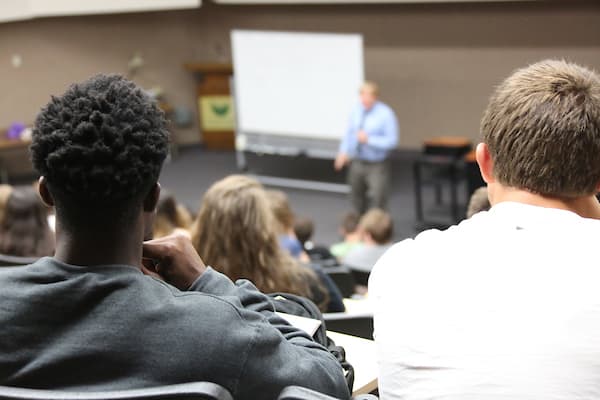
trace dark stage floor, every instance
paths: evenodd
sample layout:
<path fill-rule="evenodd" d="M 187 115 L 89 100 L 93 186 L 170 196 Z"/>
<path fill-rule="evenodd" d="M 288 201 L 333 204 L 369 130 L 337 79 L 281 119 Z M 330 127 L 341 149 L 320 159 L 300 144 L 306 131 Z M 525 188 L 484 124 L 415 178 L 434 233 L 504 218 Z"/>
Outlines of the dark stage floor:
<path fill-rule="evenodd" d="M 203 193 L 213 182 L 230 174 L 239 173 L 234 152 L 222 152 L 208 151 L 198 147 L 189 147 L 180 150 L 178 156 L 165 165 L 161 178 L 163 187 L 175 193 L 178 200 L 197 212 Z M 309 190 L 282 188 L 288 195 L 296 214 L 313 218 L 316 226 L 315 241 L 319 243 L 328 244 L 338 240 L 337 229 L 341 215 L 351 207 L 347 195 Z M 414 236 L 419 231 L 416 227 L 412 170 L 413 155 L 407 153 L 395 156 L 392 161 L 393 169 L 393 182 L 391 190 L 390 209 L 395 223 L 395 241 Z M 302 174 L 332 182 L 343 182 L 344 174 L 334 174 L 331 161 L 306 159 L 294 160 L 269 156 L 252 156 L 248 158 L 249 173 L 295 175 Z M 427 217 L 442 222 L 449 220 L 448 191 L 446 187 L 444 191 L 444 203 L 441 207 L 434 205 L 433 190 L 427 188 L 424 192 L 425 213 Z M 465 190 L 459 190 L 462 208 L 466 200 Z"/>

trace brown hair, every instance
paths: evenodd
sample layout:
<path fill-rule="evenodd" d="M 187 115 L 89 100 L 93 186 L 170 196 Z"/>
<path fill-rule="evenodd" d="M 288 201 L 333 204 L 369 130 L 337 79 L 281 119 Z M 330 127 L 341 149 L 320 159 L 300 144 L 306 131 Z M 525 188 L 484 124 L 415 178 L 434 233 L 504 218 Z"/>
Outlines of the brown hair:
<path fill-rule="evenodd" d="M 294 231 L 297 238 L 303 245 L 311 239 L 313 235 L 314 231 L 314 223 L 312 219 L 305 217 L 295 218 L 294 227 Z"/>
<path fill-rule="evenodd" d="M 286 292 L 299 295 L 313 299 L 323 310 L 328 302 L 327 294 L 320 284 L 316 275 L 312 270 L 299 264 L 286 252 L 280 247 L 274 227 L 275 221 L 267 195 L 261 184 L 255 180 L 241 175 L 232 175 L 217 182 L 210 187 L 204 196 L 198 216 L 192 229 L 192 243 L 204 261 L 233 280 L 248 279 L 254 283 L 258 289 L 266 293 L 279 292 Z"/>
<path fill-rule="evenodd" d="M 494 177 L 503 185 L 527 190 L 534 193 L 552 197 L 571 198 L 594 194 L 600 181 L 600 92 L 600 77 L 589 69 L 565 61 L 545 60 L 516 71 L 494 91 L 480 124 L 484 142 L 488 145 L 494 165 Z"/>
<path fill-rule="evenodd" d="M 345 234 L 349 234 L 353 233 L 357 230 L 360 219 L 360 217 L 358 213 L 352 211 L 345 214 L 342 219 L 341 228 Z"/>
<path fill-rule="evenodd" d="M 378 244 L 385 244 L 391 241 L 393 233 L 393 222 L 391 216 L 386 212 L 380 209 L 374 208 L 364 214 L 359 223 L 359 228 L 370 235 L 373 240 Z"/>
<path fill-rule="evenodd" d="M 294 227 L 294 221 L 295 217 L 286 194 L 279 190 L 267 190 L 266 192 L 272 208 L 273 213 L 279 226 L 279 232 L 283 233 Z"/>
<path fill-rule="evenodd" d="M 48 210 L 44 205 L 33 187 L 14 187 L 8 197 L 0 226 L 0 253 L 10 255 L 24 257 L 37 257 L 53 255 L 55 243 L 54 235 L 48 224 Z"/>
<path fill-rule="evenodd" d="M 474 215 L 480 212 L 490 210 L 491 206 L 488 196 L 488 190 L 486 185 L 475 190 L 470 197 L 468 206 L 466 214 L 466 218 L 470 218 Z"/>
<path fill-rule="evenodd" d="M 191 228 L 192 222 L 192 218 L 190 213 L 185 207 L 180 204 L 178 204 L 174 196 L 168 191 L 162 190 L 157 207 L 157 211 L 153 225 L 153 238 L 159 238 L 168 235 L 178 228 L 188 230 Z"/>

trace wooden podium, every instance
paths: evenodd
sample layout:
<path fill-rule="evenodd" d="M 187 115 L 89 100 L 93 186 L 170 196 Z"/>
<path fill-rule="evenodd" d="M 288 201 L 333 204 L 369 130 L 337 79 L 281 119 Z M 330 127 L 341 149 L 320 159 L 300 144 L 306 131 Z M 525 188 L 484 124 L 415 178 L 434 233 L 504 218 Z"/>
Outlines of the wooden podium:
<path fill-rule="evenodd" d="M 231 91 L 230 82 L 233 72 L 233 68 L 231 64 L 197 62 L 189 62 L 184 64 L 185 69 L 195 74 L 198 82 L 197 89 L 197 109 L 200 125 L 200 134 L 203 142 L 207 149 L 230 150 L 235 149 L 235 111 Z"/>

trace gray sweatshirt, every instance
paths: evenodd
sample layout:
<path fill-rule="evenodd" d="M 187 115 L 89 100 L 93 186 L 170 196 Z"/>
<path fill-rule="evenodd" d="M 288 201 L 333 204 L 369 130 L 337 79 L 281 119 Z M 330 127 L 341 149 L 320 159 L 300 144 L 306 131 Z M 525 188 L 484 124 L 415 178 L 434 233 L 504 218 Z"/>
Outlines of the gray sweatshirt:
<path fill-rule="evenodd" d="M 74 390 L 106 390 L 147 387 L 196 381 L 215 382 L 227 388 L 236 399 L 275 399 L 284 386 L 300 385 L 341 398 L 348 398 L 349 394 L 340 365 L 330 353 L 301 331 L 291 326 L 274 314 L 271 302 L 248 281 L 242 280 L 234 284 L 226 277 L 210 268 L 185 292 L 153 278 L 143 275 L 137 267 L 119 265 L 82 267 L 65 264 L 51 258 L 44 258 L 28 267 L 0 268 L 0 384 L 20 387 Z"/>

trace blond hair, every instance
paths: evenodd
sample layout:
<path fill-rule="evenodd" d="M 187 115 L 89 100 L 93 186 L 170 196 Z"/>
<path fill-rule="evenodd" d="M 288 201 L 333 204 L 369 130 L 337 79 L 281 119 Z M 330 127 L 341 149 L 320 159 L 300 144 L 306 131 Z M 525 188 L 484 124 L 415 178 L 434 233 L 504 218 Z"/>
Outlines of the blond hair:
<path fill-rule="evenodd" d="M 377 84 L 375 82 L 371 81 L 364 81 L 359 90 L 361 93 L 366 91 L 374 95 L 374 96 L 378 96 L 379 94 L 379 88 Z"/>
<path fill-rule="evenodd" d="M 494 165 L 493 174 L 500 184 L 551 197 L 572 198 L 594 194 L 600 181 L 600 88 L 600 78 L 596 73 L 584 67 L 565 61 L 545 60 L 516 71 L 494 91 L 481 123 L 482 139 L 488 146 Z"/>
<path fill-rule="evenodd" d="M 210 187 L 204 196 L 199 213 L 192 229 L 192 243 L 206 264 L 225 274 L 233 280 L 247 279 L 253 282 L 258 289 L 266 293 L 283 292 L 295 294 L 316 300 L 320 308 L 324 309 L 328 301 L 327 293 L 321 286 L 315 273 L 307 267 L 303 267 L 281 248 L 274 228 L 275 220 L 266 192 L 260 183 L 253 179 L 240 175 L 232 175 L 217 182 Z"/>
<path fill-rule="evenodd" d="M 359 229 L 364 232 L 369 234 L 374 241 L 378 244 L 385 244 L 391 241 L 393 233 L 393 222 L 390 214 L 381 209 L 375 208 L 370 210 L 361 217 L 359 224 Z"/>

